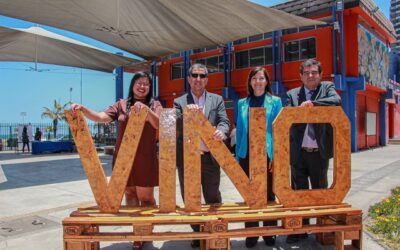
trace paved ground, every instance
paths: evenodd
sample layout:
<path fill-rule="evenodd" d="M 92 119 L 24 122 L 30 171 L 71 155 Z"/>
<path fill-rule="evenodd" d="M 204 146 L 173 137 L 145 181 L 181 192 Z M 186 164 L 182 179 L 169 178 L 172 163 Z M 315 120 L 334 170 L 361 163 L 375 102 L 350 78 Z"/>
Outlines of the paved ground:
<path fill-rule="evenodd" d="M 0 249 L 31 249 L 35 250 L 52 249 L 63 249 L 61 220 L 80 205 L 85 204 L 93 204 L 94 200 L 85 175 L 78 155 L 74 154 L 60 154 L 37 156 L 26 154 L 16 154 L 12 152 L 0 152 Z M 390 145 L 385 147 L 373 149 L 352 154 L 352 187 L 345 200 L 355 207 L 362 208 L 365 216 L 370 205 L 379 201 L 390 194 L 390 189 L 400 184 L 400 145 Z M 288 245 L 284 242 L 285 237 L 279 236 L 275 247 L 266 248 L 261 239 L 255 249 L 333 249 L 333 246 L 321 246 L 312 237 L 297 244 Z M 191 249 L 188 241 L 171 241 L 167 242 L 155 242 L 146 244 L 144 249 L 161 249 L 166 250 Z M 240 196 L 225 175 L 223 175 L 221 188 L 224 201 L 241 201 Z M 364 250 L 386 249 L 370 238 L 368 234 L 364 233 Z M 102 249 L 131 249 L 131 245 L 127 243 L 102 243 Z M 99 155 L 108 176 L 110 173 L 111 156 Z M 232 249 L 247 249 L 244 245 L 244 239 L 233 239 L 232 244 Z M 187 228 L 174 226 L 168 230 L 182 230 Z M 177 193 L 178 203 L 181 203 L 180 194 Z"/>

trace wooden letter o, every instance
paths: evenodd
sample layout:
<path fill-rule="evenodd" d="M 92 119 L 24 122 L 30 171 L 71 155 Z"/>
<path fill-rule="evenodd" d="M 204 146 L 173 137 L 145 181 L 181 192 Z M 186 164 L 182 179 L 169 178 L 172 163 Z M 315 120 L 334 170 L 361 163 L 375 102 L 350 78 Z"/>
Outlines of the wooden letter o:
<path fill-rule="evenodd" d="M 350 174 L 350 166 L 351 162 L 350 157 L 351 153 L 350 146 L 350 124 L 348 119 L 341 107 L 314 107 L 310 108 L 290 107 L 286 107 L 280 113 L 273 124 L 274 144 L 273 190 L 284 207 L 310 206 L 319 205 L 329 205 L 340 204 L 343 200 L 350 188 L 351 183 Z M 330 123 L 333 128 L 334 134 L 333 151 L 334 149 L 334 169 L 333 182 L 330 188 L 326 189 L 302 190 L 293 190 L 290 185 L 289 169 L 290 165 L 290 138 L 289 131 L 293 123 Z"/>

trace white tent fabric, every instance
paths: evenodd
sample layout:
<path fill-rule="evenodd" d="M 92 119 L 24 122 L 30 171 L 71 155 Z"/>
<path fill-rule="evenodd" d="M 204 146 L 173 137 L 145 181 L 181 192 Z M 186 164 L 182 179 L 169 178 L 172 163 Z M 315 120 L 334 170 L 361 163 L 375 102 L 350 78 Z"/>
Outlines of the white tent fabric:
<path fill-rule="evenodd" d="M 16 18 L 60 28 L 91 37 L 142 57 L 146 59 L 150 59 L 193 48 L 201 48 L 225 43 L 249 36 L 282 29 L 319 24 L 321 23 L 262 6 L 243 0 L 33 0 L 29 1 L 23 0 L 0 0 L 0 14 Z"/>
<path fill-rule="evenodd" d="M 118 66 L 131 64 L 137 62 L 136 60 L 110 53 L 67 37 L 62 36 L 48 31 L 39 27 L 33 27 L 26 29 L 13 29 L 0 26 L 0 61 L 19 61 L 51 64 L 76 67 L 91 69 L 100 71 L 111 72 Z"/>

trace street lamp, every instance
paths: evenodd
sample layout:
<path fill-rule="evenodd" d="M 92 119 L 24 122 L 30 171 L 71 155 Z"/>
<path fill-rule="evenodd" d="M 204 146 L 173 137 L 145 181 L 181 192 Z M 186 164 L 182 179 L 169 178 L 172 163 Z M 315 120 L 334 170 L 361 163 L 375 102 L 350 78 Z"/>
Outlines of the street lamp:
<path fill-rule="evenodd" d="M 27 112 L 21 112 L 20 114 L 22 118 L 23 124 L 25 123 L 25 116 L 27 116 Z"/>
<path fill-rule="evenodd" d="M 70 106 L 72 103 L 72 92 L 73 88 L 71 86 L 69 90 L 70 91 L 70 95 L 69 102 Z"/>

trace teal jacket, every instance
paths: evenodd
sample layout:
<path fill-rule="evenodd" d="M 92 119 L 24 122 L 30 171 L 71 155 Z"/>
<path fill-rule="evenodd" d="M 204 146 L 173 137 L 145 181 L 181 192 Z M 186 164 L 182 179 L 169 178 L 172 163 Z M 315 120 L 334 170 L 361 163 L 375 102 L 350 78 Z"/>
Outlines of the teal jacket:
<path fill-rule="evenodd" d="M 249 97 L 238 100 L 238 111 L 236 129 L 236 158 L 246 158 L 248 149 L 248 142 L 249 124 L 248 120 L 249 114 L 249 107 L 250 97 Z M 273 96 L 267 93 L 264 100 L 263 107 L 266 108 L 266 114 L 267 134 L 266 138 L 267 152 L 268 157 L 272 160 L 273 158 L 273 143 L 272 128 L 272 124 L 282 108 L 282 103 L 280 97 Z"/>

